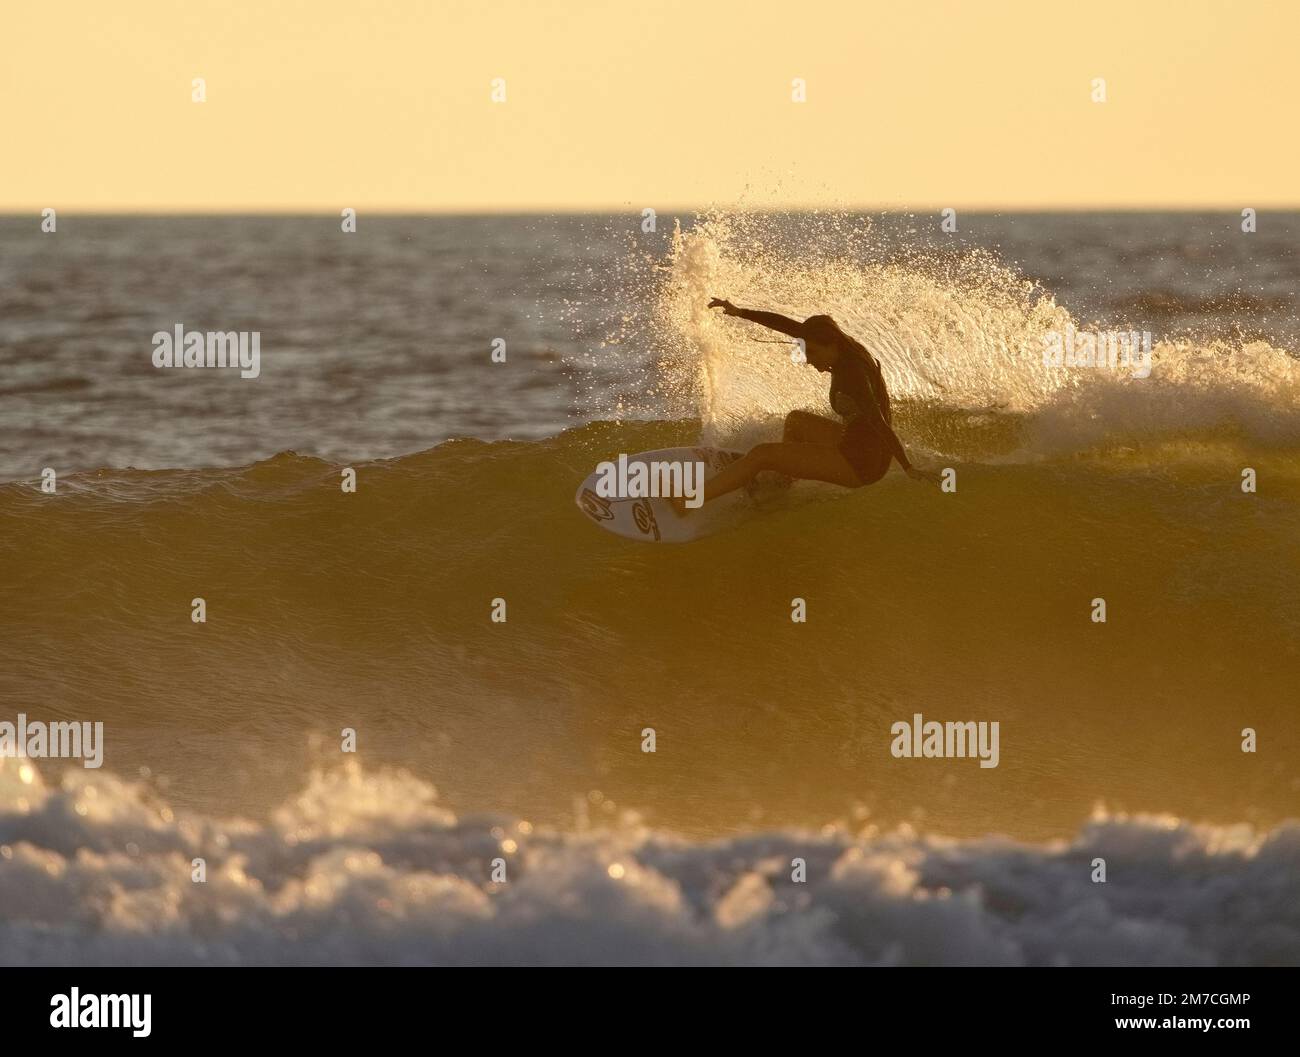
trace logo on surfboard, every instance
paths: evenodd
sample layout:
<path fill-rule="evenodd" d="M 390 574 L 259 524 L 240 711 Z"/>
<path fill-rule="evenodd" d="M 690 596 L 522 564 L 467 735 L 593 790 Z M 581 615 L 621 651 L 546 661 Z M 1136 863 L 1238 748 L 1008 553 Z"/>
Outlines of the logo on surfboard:
<path fill-rule="evenodd" d="M 598 495 L 591 488 L 583 488 L 578 501 L 580 508 L 595 521 L 612 520 L 614 516 L 610 506 L 610 501 Z"/>
<path fill-rule="evenodd" d="M 637 528 L 647 535 L 653 534 L 653 538 L 656 542 L 660 540 L 660 534 L 658 524 L 653 509 L 647 499 L 641 499 L 633 507 L 633 515 Z"/>

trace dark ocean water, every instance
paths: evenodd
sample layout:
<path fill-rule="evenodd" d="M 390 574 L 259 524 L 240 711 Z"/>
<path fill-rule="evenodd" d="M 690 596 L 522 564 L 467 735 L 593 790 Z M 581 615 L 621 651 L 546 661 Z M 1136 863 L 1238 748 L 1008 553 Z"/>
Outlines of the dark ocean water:
<path fill-rule="evenodd" d="M 56 234 L 42 234 L 36 217 L 0 217 L 0 479 L 31 478 L 47 465 L 69 471 L 131 467 L 153 469 L 241 465 L 288 450 L 340 461 L 386 458 L 426 449 L 450 437 L 535 439 L 614 412 L 644 391 L 643 370 L 661 354 L 667 321 L 655 314 L 656 270 L 670 260 L 673 217 L 660 217 L 656 233 L 641 232 L 641 217 L 630 216 L 362 217 L 357 234 L 343 234 L 335 217 L 63 217 Z M 773 218 L 769 230 L 792 264 L 811 253 L 849 252 L 871 261 L 951 256 L 979 246 L 1054 297 L 1080 324 L 1200 338 L 1261 339 L 1294 353 L 1298 347 L 1295 291 L 1300 281 L 1300 214 L 1264 215 L 1255 234 L 1245 235 L 1233 214 L 1091 214 L 961 215 L 956 235 L 940 234 L 935 217 L 837 215 L 836 232 L 800 215 Z M 179 324 L 198 330 L 261 332 L 262 375 L 245 381 L 232 372 L 158 370 L 151 365 L 151 335 Z M 873 236 L 862 246 L 837 239 L 851 222 L 872 224 Z M 491 364 L 492 342 L 506 341 L 507 364 Z M 662 410 L 651 403 L 637 409 L 651 419 Z"/>

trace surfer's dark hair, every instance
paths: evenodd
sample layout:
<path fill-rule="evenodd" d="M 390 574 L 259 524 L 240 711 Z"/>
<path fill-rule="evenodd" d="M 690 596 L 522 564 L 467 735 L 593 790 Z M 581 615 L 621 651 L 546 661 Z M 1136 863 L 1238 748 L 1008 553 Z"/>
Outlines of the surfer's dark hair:
<path fill-rule="evenodd" d="M 856 339 L 846 333 L 830 315 L 821 314 L 808 317 L 803 323 L 805 340 L 812 340 L 824 344 L 850 349 L 869 363 L 874 361 L 865 347 Z"/>
<path fill-rule="evenodd" d="M 887 423 L 891 420 L 890 400 L 879 362 L 869 352 L 863 344 L 842 330 L 830 315 L 815 315 L 807 318 L 803 325 L 803 336 L 805 340 L 810 340 L 848 351 L 860 358 L 867 366 L 881 414 Z"/>

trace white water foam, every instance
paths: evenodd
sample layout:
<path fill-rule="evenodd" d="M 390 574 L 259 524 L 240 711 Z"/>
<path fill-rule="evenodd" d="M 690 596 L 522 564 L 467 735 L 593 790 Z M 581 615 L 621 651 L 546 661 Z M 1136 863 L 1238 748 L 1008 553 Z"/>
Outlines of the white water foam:
<path fill-rule="evenodd" d="M 956 841 L 897 832 L 774 832 L 692 843 L 626 820 L 614 829 L 556 833 L 500 816 L 457 817 L 437 804 L 433 788 L 401 772 L 367 773 L 355 764 L 312 778 L 304 791 L 262 823 L 177 815 L 142 784 L 73 768 L 51 787 L 28 761 L 0 760 L 0 963 L 12 965 L 224 964 L 830 964 L 1131 965 L 1300 964 L 1300 823 L 1259 834 L 1247 826 L 1197 826 L 1166 817 L 1095 817 L 1070 841 L 1037 846 L 994 838 Z M 509 883 L 490 884 L 491 860 L 506 859 Z M 207 859 L 207 882 L 191 882 L 191 859 Z M 1106 859 L 1108 882 L 1092 884 L 1092 860 Z M 793 858 L 807 860 L 807 882 L 791 882 Z"/>

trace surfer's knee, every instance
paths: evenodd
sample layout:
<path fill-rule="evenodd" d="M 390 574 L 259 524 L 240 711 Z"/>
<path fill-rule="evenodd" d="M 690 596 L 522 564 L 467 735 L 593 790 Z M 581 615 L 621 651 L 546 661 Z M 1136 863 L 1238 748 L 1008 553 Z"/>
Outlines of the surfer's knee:
<path fill-rule="evenodd" d="M 805 431 L 810 419 L 817 417 L 801 410 L 793 410 L 786 414 L 783 425 L 783 438 L 787 440 L 796 440 Z"/>
<path fill-rule="evenodd" d="M 771 469 L 775 463 L 780 447 L 779 443 L 762 443 L 755 446 L 749 453 L 752 466 L 755 471 Z"/>

